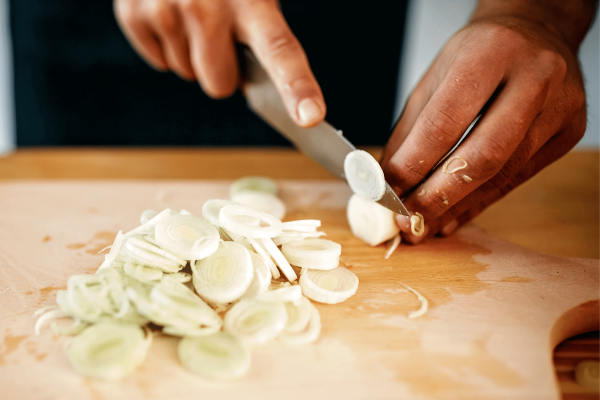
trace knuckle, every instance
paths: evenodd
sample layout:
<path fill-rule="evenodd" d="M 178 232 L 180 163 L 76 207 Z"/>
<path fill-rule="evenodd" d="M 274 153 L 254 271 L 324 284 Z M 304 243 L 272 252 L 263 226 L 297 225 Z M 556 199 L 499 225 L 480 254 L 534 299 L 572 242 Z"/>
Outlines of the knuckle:
<path fill-rule="evenodd" d="M 419 171 L 419 167 L 413 165 L 406 160 L 405 157 L 394 155 L 389 161 L 383 165 L 384 175 L 389 182 L 399 187 L 403 192 L 411 188 L 411 182 L 419 182 L 426 175 Z"/>
<path fill-rule="evenodd" d="M 500 23 L 494 23 L 489 25 L 486 33 L 493 43 L 499 44 L 501 47 L 506 48 L 506 45 L 513 49 L 521 46 L 524 41 L 524 37 L 517 31 L 510 27 Z"/>
<path fill-rule="evenodd" d="M 172 16 L 170 7 L 165 1 L 159 1 L 154 4 L 156 5 L 151 9 L 149 16 L 160 29 L 162 33 L 168 36 L 172 36 L 176 35 L 177 31 L 177 26 L 173 17 Z"/>
<path fill-rule="evenodd" d="M 459 120 L 453 115 L 451 111 L 444 111 L 438 108 L 436 108 L 424 114 L 428 127 L 427 132 L 427 138 L 436 142 L 444 146 L 451 146 L 455 144 L 458 139 L 457 134 L 461 125 Z"/>
<path fill-rule="evenodd" d="M 435 217 L 440 215 L 447 211 L 451 206 L 448 195 L 444 192 L 436 189 L 432 189 L 428 191 L 430 195 L 423 196 L 423 209 L 427 210 L 431 219 L 431 216 Z"/>
<path fill-rule="evenodd" d="M 296 76 L 291 79 L 285 83 L 285 87 L 291 91 L 294 92 L 308 88 L 314 86 L 314 80 L 310 76 L 304 75 L 299 75 L 301 76 Z"/>
<path fill-rule="evenodd" d="M 294 36 L 288 29 L 283 29 L 269 35 L 265 39 L 265 47 L 268 57 L 272 58 L 283 57 L 298 50 L 299 50 L 299 44 L 297 40 Z"/>
<path fill-rule="evenodd" d="M 488 138 L 488 140 L 484 143 L 477 144 L 472 147 L 470 157 L 471 162 L 469 166 L 475 169 L 479 179 L 486 179 L 496 174 L 504 164 L 504 153 L 506 152 L 503 144 Z"/>

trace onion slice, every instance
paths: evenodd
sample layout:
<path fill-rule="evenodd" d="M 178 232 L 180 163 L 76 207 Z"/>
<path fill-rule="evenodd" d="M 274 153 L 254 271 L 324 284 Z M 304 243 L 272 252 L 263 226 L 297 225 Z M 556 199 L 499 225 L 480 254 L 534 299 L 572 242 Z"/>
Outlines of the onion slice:
<path fill-rule="evenodd" d="M 385 193 L 386 185 L 384 174 L 378 162 L 368 152 L 361 150 L 356 150 L 347 154 L 344 163 L 344 171 L 345 177 L 353 192 L 361 196 L 374 201 L 381 199 Z"/>
<path fill-rule="evenodd" d="M 178 348 L 178 354 L 182 363 L 188 370 L 210 378 L 223 379 L 237 378 L 245 374 L 249 368 L 251 356 L 249 350 L 242 342 L 232 335 L 226 332 L 218 332 L 211 335 L 201 337 L 189 338 L 185 338 L 180 341 Z"/>
<path fill-rule="evenodd" d="M 358 285 L 358 278 L 350 271 L 342 267 L 326 271 L 313 270 L 309 269 L 302 274 L 299 282 L 303 293 L 306 297 L 319 302 L 329 304 L 336 304 L 344 301 L 356 293 Z"/>
<path fill-rule="evenodd" d="M 372 246 L 378 245 L 394 237 L 400 231 L 395 221 L 395 213 L 377 203 L 364 198 L 356 194 L 350 197 L 347 208 L 347 218 L 353 234 L 360 239 Z"/>
<path fill-rule="evenodd" d="M 234 242 L 222 242 L 216 252 L 209 257 L 196 263 L 193 267 L 193 283 L 196 290 L 201 297 L 210 303 L 215 304 L 222 304 L 234 301 L 241 297 L 249 287 L 252 282 L 254 274 L 254 269 L 251 257 L 247 249 L 240 245 Z"/>
<path fill-rule="evenodd" d="M 164 250 L 168 251 L 184 260 L 199 260 L 207 257 L 217 250 L 220 238 L 218 230 L 209 222 L 200 218 L 189 215 L 174 215 L 165 218 L 158 223 L 155 230 L 156 243 Z"/>
<path fill-rule="evenodd" d="M 276 196 L 278 191 L 277 185 L 275 181 L 269 178 L 261 177 L 249 176 L 234 181 L 230 187 L 230 197 L 232 198 L 241 193 L 254 192 L 266 193 L 272 195 Z"/>
<path fill-rule="evenodd" d="M 301 301 L 302 295 L 302 291 L 300 285 L 295 285 L 293 286 L 289 286 L 273 290 L 263 292 L 256 296 L 257 300 L 268 302 L 286 302 L 297 303 Z"/>
<path fill-rule="evenodd" d="M 286 206 L 279 198 L 274 195 L 267 193 L 247 191 L 246 192 L 242 192 L 232 196 L 232 200 L 236 202 L 253 208 L 259 211 L 268 213 L 274 216 L 275 218 L 280 219 L 284 218 L 286 211 Z"/>
<path fill-rule="evenodd" d="M 249 253 L 251 257 L 254 271 L 254 276 L 251 284 L 247 291 L 243 294 L 242 298 L 252 298 L 263 292 L 267 291 L 269 286 L 271 282 L 271 273 L 269 268 L 264 261 L 263 258 L 256 253 L 252 251 Z"/>
<path fill-rule="evenodd" d="M 239 203 L 230 200 L 218 199 L 210 199 L 205 202 L 202 208 L 202 214 L 204 218 L 212 224 L 218 227 L 221 227 L 219 220 L 219 214 L 222 208 L 227 205 L 239 205 Z"/>
<path fill-rule="evenodd" d="M 321 324 L 320 315 L 317 309 L 308 301 L 308 310 L 309 318 L 308 322 L 303 329 L 297 332 L 292 332 L 286 329 L 278 336 L 278 339 L 286 344 L 294 346 L 311 343 L 318 339 L 321 329 Z"/>
<path fill-rule="evenodd" d="M 311 302 L 305 296 L 301 296 L 299 301 L 295 303 L 289 302 L 285 303 L 286 310 L 288 315 L 288 319 L 283 332 L 292 333 L 298 333 L 305 329 L 311 317 Z"/>
<path fill-rule="evenodd" d="M 282 331 L 286 324 L 287 320 L 287 313 L 283 303 L 277 302 L 264 302 L 254 299 L 243 299 L 232 307 L 225 316 L 224 323 L 224 330 L 230 333 L 249 345 L 261 344 L 274 338 Z"/>
<path fill-rule="evenodd" d="M 282 230 L 281 225 L 281 221 L 270 214 L 256 210 L 250 207 L 241 205 L 225 205 L 219 213 L 219 222 L 222 227 L 239 235 L 247 237 L 258 238 L 269 238 L 274 237 L 280 234 Z M 252 226 L 234 217 L 243 215 L 251 216 L 258 219 L 268 226 Z"/>
<path fill-rule="evenodd" d="M 281 251 L 287 260 L 292 264 L 300 267 L 304 267 L 312 269 L 328 270 L 338 267 L 339 263 L 339 258 L 341 254 L 341 245 L 332 241 L 324 239 L 312 238 L 308 239 L 298 240 L 283 244 Z"/>
<path fill-rule="evenodd" d="M 103 322 L 88 328 L 74 339 L 69 350 L 69 357 L 74 368 L 83 375 L 104 380 L 115 380 L 130 374 L 145 358 L 152 336 L 145 337 L 143 330 L 136 325 L 110 322 Z"/>

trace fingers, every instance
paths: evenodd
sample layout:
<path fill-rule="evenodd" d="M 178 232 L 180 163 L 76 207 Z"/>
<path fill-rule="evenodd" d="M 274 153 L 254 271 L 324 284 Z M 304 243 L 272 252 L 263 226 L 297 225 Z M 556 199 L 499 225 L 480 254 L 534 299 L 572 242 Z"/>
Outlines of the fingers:
<path fill-rule="evenodd" d="M 528 76 L 523 75 L 510 81 L 489 109 L 479 124 L 468 138 L 455 152 L 448 162 L 438 169 L 406 199 L 405 204 L 409 210 L 416 210 L 422 213 L 427 221 L 433 221 L 450 210 L 464 198 L 482 186 L 479 193 L 483 196 L 502 180 L 515 174 L 535 152 L 558 128 L 547 127 L 542 117 L 539 124 L 532 124 L 546 100 L 545 92 L 542 87 L 534 84 Z"/>
<path fill-rule="evenodd" d="M 177 7 L 167 0 L 144 1 L 144 8 L 142 12 L 150 28 L 159 38 L 164 57 L 169 68 L 183 79 L 190 80 L 195 80 L 195 75 L 190 62 L 189 55 L 189 51 L 187 38 L 182 26 L 182 22 Z"/>
<path fill-rule="evenodd" d="M 278 90 L 291 117 L 298 125 L 308 127 L 318 124 L 324 119 L 326 112 L 325 104 L 321 90 L 311 70 L 306 56 L 299 42 L 290 29 L 278 8 L 276 0 L 244 0 L 235 2 L 234 7 L 238 7 L 240 11 L 235 14 L 241 17 L 236 20 L 236 31 L 239 35 L 239 39 L 250 46 L 270 76 Z"/>
<path fill-rule="evenodd" d="M 513 189 L 531 177 L 551 163 L 565 154 L 580 140 L 585 130 L 586 117 L 583 109 L 569 126 L 560 133 L 554 136 L 543 145 L 533 147 L 524 140 L 500 173 L 470 194 L 437 219 L 428 221 L 428 235 L 432 235 L 438 233 L 445 237 L 452 234 L 457 228 L 473 219 L 490 205 L 503 197 Z M 528 133 L 528 137 L 535 137 L 539 130 L 548 129 L 552 130 L 561 124 L 559 119 L 552 116 L 546 116 L 546 118 L 538 118 Z M 422 240 L 411 235 L 406 235 L 407 242 L 414 243 Z M 525 161 L 517 153 L 530 152 L 532 156 Z"/>
<path fill-rule="evenodd" d="M 409 134 L 398 149 L 384 166 L 384 171 L 390 182 L 402 192 L 408 191 L 421 181 L 445 154 L 454 146 L 494 92 L 503 78 L 504 66 L 498 63 L 474 63 L 471 58 L 460 54 L 472 54 L 468 49 L 464 49 L 452 62 L 448 71 L 433 95 L 416 120 Z"/>
<path fill-rule="evenodd" d="M 239 72 L 232 31 L 232 19 L 228 4 L 222 1 L 202 0 L 181 0 L 180 5 L 180 10 L 188 36 L 190 57 L 190 61 L 195 75 L 205 92 L 210 96 L 216 98 L 222 98 L 231 95 L 238 85 Z"/>
<path fill-rule="evenodd" d="M 446 236 L 452 233 L 458 227 L 472 220 L 488 207 L 505 196 L 515 188 L 529 179 L 550 164 L 570 151 L 581 138 L 585 129 L 585 121 L 579 119 L 565 131 L 549 140 L 506 185 L 499 189 L 468 209 L 451 221 L 457 221 L 453 223 L 454 230 L 447 229 L 444 233 L 444 221 L 439 224 L 442 234 Z"/>
<path fill-rule="evenodd" d="M 138 7 L 139 7 L 138 1 L 134 0 L 126 1 L 114 1 L 114 12 L 118 23 L 121 29 L 130 43 L 146 62 L 157 70 L 164 71 L 168 69 L 168 65 L 163 55 L 161 47 L 159 42 L 143 19 Z"/>

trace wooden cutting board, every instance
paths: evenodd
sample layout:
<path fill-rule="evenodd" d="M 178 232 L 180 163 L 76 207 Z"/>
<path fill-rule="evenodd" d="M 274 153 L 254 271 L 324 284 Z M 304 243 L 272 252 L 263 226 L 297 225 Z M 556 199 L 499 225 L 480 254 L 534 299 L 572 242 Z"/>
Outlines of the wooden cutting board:
<path fill-rule="evenodd" d="M 319 218 L 329 239 L 342 243 L 342 261 L 361 281 L 356 296 L 338 305 L 317 305 L 322 317 L 323 328 L 320 339 L 310 346 L 288 347 L 275 341 L 253 349 L 251 370 L 244 378 L 229 383 L 207 381 L 184 370 L 176 356 L 177 338 L 156 337 L 141 368 L 120 382 L 100 382 L 81 377 L 73 370 L 65 353 L 70 338 L 56 336 L 46 327 L 40 336 L 33 335 L 33 312 L 43 306 L 54 304 L 56 291 L 65 288 L 69 275 L 94 272 L 104 257 L 96 252 L 111 243 L 117 230 L 130 230 L 139 224 L 139 215 L 144 209 L 183 208 L 199 215 L 202 203 L 209 198 L 227 198 L 229 182 L 58 182 L 0 183 L 0 395 L 2 399 L 185 399 L 189 398 L 274 399 L 559 399 L 552 363 L 552 349 L 559 341 L 574 334 L 597 329 L 599 308 L 599 260 L 566 258 L 533 252 L 503 241 L 474 226 L 466 226 L 450 239 L 435 239 L 421 246 L 401 245 L 388 261 L 383 259 L 384 247 L 370 248 L 351 235 L 345 216 L 345 205 L 350 194 L 344 184 L 328 181 L 281 181 L 281 196 L 289 208 L 286 219 Z M 410 320 L 407 313 L 420 307 L 415 295 L 402 289 L 400 282 L 410 285 L 429 300 L 430 310 L 424 316 Z M 522 221 L 514 221 L 515 230 Z"/>

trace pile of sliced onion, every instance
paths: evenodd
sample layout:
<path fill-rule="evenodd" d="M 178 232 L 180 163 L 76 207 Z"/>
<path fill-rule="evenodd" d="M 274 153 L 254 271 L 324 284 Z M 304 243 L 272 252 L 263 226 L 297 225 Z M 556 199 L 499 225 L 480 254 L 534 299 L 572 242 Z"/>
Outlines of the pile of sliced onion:
<path fill-rule="evenodd" d="M 77 335 L 69 351 L 69 356 L 75 369 L 86 376 L 108 380 L 117 379 L 131 373 L 144 359 L 153 331 L 160 330 L 162 334 L 182 337 L 179 347 L 180 360 L 187 369 L 207 377 L 222 379 L 239 377 L 249 369 L 251 355 L 247 348 L 276 338 L 290 345 L 311 343 L 318 339 L 321 328 L 320 314 L 309 299 L 330 304 L 344 301 L 355 293 L 359 281 L 352 272 L 339 266 L 341 246 L 333 241 L 321 239 L 320 220 L 281 221 L 285 208 L 277 197 L 276 185 L 271 179 L 254 177 L 238 181 L 231 188 L 232 200 L 220 199 L 208 200 L 202 207 L 202 219 L 185 210 L 178 212 L 168 209 L 161 212 L 146 210 L 140 216 L 140 226 L 126 233 L 119 231 L 96 274 L 70 276 L 66 290 L 57 292 L 57 306 L 44 307 L 35 326 L 36 334 L 47 321 L 67 317 L 74 321 L 71 325 L 50 324 L 51 329 L 58 334 Z M 303 270 L 299 283 L 296 271 Z"/>

